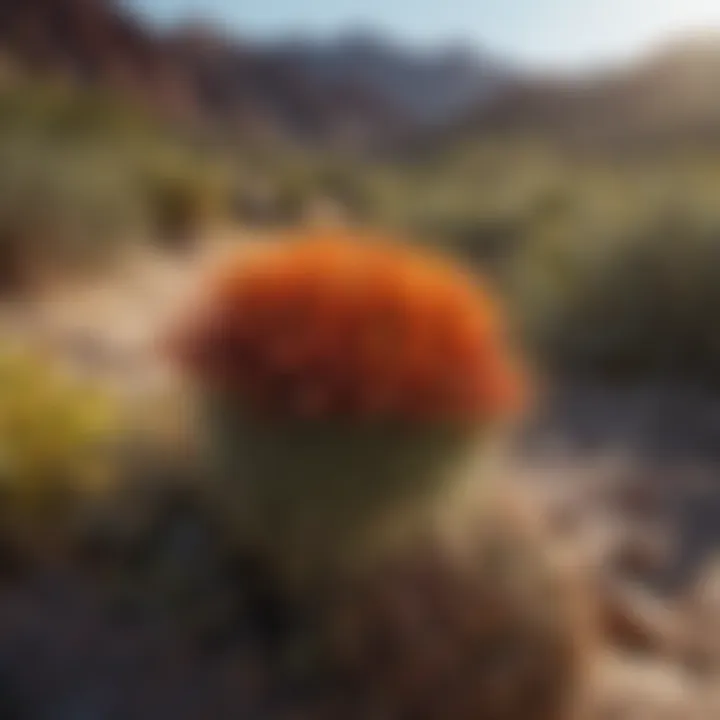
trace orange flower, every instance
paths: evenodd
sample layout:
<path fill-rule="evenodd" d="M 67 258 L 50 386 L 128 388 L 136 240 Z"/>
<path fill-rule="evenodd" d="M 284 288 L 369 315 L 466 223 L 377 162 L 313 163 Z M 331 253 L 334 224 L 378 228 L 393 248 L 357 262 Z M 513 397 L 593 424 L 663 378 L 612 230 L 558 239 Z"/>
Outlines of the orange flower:
<path fill-rule="evenodd" d="M 522 381 L 505 341 L 499 310 L 492 298 L 467 273 L 437 257 L 372 236 L 337 232 L 330 234 L 318 233 L 268 247 L 249 259 L 236 258 L 211 279 L 196 322 L 183 328 L 178 354 L 182 362 L 202 382 L 236 394 L 253 409 L 306 418 L 386 418 L 424 421 L 443 420 L 486 420 L 517 409 L 522 396 Z"/>

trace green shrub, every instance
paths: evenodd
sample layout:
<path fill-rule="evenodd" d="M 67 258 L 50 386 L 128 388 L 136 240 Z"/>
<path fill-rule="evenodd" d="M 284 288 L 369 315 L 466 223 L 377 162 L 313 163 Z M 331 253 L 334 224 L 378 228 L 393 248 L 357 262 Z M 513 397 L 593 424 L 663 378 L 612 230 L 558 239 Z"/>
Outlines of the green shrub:
<path fill-rule="evenodd" d="M 146 201 L 156 235 L 162 240 L 172 244 L 177 243 L 181 245 L 191 240 L 209 224 L 228 212 L 230 201 L 230 184 L 220 169 L 199 158 L 185 157 L 181 155 L 160 152 L 150 156 L 140 171 L 142 193 Z"/>
<path fill-rule="evenodd" d="M 0 92 L 0 286 L 10 289 L 35 281 L 49 270 L 62 273 L 113 260 L 115 250 L 151 234 L 174 237 L 190 235 L 227 208 L 227 180 L 213 152 L 193 147 L 190 140 L 169 129 L 162 129 L 132 106 L 100 94 L 28 81 Z"/>
<path fill-rule="evenodd" d="M 122 240 L 141 234 L 144 223 L 142 206 L 134 194 L 127 177 L 113 167 L 111 160 L 99 153 L 78 152 L 46 145 L 30 139 L 16 140 L 14 145 L 0 145 L 0 248 L 3 270 L 3 285 L 10 289 L 32 282 L 34 274 L 62 269 L 77 269 L 108 261 Z"/>
<path fill-rule="evenodd" d="M 530 249 L 524 263 L 519 294 L 528 324 L 528 332 L 542 356 L 551 365 L 562 372 L 609 379 L 638 380 L 676 380 L 716 384 L 720 365 L 720 339 L 712 319 L 720 308 L 720 226 L 698 222 L 698 217 L 659 215 L 648 224 L 602 242 L 587 237 L 585 245 L 572 236 L 549 239 Z"/>

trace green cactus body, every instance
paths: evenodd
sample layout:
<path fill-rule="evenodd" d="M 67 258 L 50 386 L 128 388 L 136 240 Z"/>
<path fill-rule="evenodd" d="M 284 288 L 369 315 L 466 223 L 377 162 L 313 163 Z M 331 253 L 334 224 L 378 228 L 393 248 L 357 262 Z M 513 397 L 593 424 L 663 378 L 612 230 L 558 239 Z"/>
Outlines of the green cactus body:
<path fill-rule="evenodd" d="M 481 458 L 482 437 L 476 428 L 450 425 L 435 426 L 372 422 L 350 423 L 327 421 L 304 422 L 249 418 L 236 408 L 216 401 L 209 412 L 210 442 L 215 458 L 223 514 L 228 519 L 234 536 L 262 553 L 269 553 L 286 571 L 303 574 L 329 566 L 359 561 L 425 522 L 427 514 L 472 473 L 476 478 Z"/>

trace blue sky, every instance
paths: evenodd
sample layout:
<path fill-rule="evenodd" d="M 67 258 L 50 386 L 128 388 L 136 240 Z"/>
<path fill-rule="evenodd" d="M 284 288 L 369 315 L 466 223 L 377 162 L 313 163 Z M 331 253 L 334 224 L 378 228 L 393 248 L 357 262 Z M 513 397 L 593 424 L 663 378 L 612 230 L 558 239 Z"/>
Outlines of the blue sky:
<path fill-rule="evenodd" d="M 411 43 L 435 44 L 448 40 L 463 39 L 501 56 L 507 56 L 528 65 L 575 69 L 626 59 L 671 36 L 710 30 L 720 30 L 720 0 L 127 0 L 157 21 L 165 23 L 190 17 L 211 19 L 245 36 L 273 37 L 290 33 L 321 35 L 333 34 L 358 25 L 376 28 Z"/>

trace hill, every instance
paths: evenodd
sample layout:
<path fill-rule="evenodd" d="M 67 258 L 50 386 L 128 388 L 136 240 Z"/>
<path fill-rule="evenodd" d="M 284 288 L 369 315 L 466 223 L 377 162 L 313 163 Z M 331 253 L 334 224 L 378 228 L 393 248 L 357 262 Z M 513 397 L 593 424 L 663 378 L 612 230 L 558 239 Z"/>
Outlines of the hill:
<path fill-rule="evenodd" d="M 505 74 L 493 64 L 457 47 L 436 52 L 409 51 L 379 37 L 350 35 L 329 43 L 306 41 L 270 44 L 248 43 L 212 27 L 184 26 L 160 32 L 115 0 L 4 0 L 0 5 L 0 55 L 10 60 L 17 72 L 32 76 L 51 76 L 84 86 L 99 87 L 128 96 L 170 119 L 242 133 L 289 137 L 326 145 L 387 144 L 430 123 L 450 121 L 495 90 Z"/>
<path fill-rule="evenodd" d="M 340 36 L 333 40 L 317 41 L 303 39 L 281 43 L 269 48 L 273 54 L 287 60 L 304 71 L 324 88 L 350 82 L 380 96 L 387 102 L 393 103 L 408 117 L 421 126 L 441 125 L 456 118 L 475 105 L 487 102 L 514 77 L 514 71 L 504 64 L 483 55 L 472 48 L 450 44 L 431 49 L 405 46 L 370 31 L 358 31 Z"/>
<path fill-rule="evenodd" d="M 720 35 L 684 39 L 668 44 L 631 66 L 574 78 L 526 78 L 507 87 L 489 106 L 484 103 L 474 108 L 448 135 L 464 137 L 501 133 L 520 133 L 544 136 L 573 146 L 630 149 L 656 148 L 660 145 L 703 145 L 720 141 L 720 97 L 716 91 L 720 73 Z"/>

